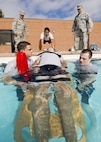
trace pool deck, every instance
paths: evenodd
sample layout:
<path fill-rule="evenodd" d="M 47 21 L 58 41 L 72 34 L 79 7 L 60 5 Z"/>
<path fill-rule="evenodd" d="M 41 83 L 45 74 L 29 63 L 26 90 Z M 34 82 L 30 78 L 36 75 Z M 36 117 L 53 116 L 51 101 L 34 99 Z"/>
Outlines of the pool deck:
<path fill-rule="evenodd" d="M 73 51 L 59 51 L 58 53 L 62 54 L 65 60 L 71 60 L 69 61 L 73 60 L 72 61 L 79 58 L 79 53 L 80 55 L 81 50 L 75 52 Z M 6 63 L 12 59 L 15 58 L 16 53 L 0 53 L 0 63 Z M 101 59 L 101 50 L 99 51 L 92 51 L 93 53 L 93 60 L 97 60 Z M 32 57 L 33 61 L 40 52 L 34 52 Z"/>
<path fill-rule="evenodd" d="M 59 51 L 58 53 L 65 55 L 75 55 L 80 53 L 82 51 L 80 50 L 76 51 Z M 16 53 L 0 53 L 0 57 L 14 57 Z M 97 51 L 91 51 L 95 54 L 101 54 L 101 50 Z M 33 56 L 35 56 L 41 52 L 33 52 Z"/>

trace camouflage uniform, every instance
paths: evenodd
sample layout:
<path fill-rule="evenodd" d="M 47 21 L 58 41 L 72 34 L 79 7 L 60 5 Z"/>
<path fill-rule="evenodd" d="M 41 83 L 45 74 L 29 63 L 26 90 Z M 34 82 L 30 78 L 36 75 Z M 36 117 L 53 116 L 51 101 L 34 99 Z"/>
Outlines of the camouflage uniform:
<path fill-rule="evenodd" d="M 15 47 L 15 51 L 17 51 L 17 45 L 20 41 L 24 41 L 24 33 L 25 31 L 27 35 L 28 32 L 27 27 L 25 22 L 23 22 L 25 21 L 20 18 L 17 19 L 16 18 L 12 24 L 12 29 L 14 33 L 14 37 Z M 16 33 L 17 33 L 17 34 L 16 35 Z"/>
<path fill-rule="evenodd" d="M 80 48 L 80 43 L 81 41 L 81 46 L 83 49 L 87 49 L 88 48 L 89 40 L 89 36 L 88 31 L 92 29 L 93 27 L 93 23 L 91 19 L 87 13 L 82 13 L 80 14 L 79 14 L 75 17 L 72 29 L 72 32 L 75 32 L 74 42 L 74 46 L 75 50 L 81 49 Z"/>

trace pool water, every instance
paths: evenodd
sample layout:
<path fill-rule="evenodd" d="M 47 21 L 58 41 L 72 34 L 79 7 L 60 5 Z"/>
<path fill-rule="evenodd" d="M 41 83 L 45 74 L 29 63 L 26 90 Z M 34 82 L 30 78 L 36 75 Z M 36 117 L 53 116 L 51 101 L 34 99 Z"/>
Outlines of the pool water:
<path fill-rule="evenodd" d="M 93 84 L 93 86 L 95 89 L 92 94 L 89 100 L 89 105 L 85 106 L 87 110 L 87 112 L 86 114 L 86 110 L 85 112 L 84 110 L 85 120 L 87 131 L 86 130 L 87 136 L 87 142 L 100 142 L 101 140 L 101 128 L 100 124 L 101 116 L 101 93 L 100 95 L 101 89 L 101 60 L 97 60 L 99 61 L 92 61 L 93 65 L 94 63 L 98 68 L 98 72 L 96 80 Z M 73 88 L 76 88 L 76 84 L 75 80 L 73 80 L 72 74 L 74 71 L 75 66 L 74 63 L 70 62 L 68 64 L 68 71 L 71 75 L 73 82 Z M 77 91 L 79 100 L 81 100 L 81 96 Z M 90 120 L 92 124 L 91 125 L 93 126 L 90 126 Z M 90 107 L 87 107 L 88 106 Z M 88 116 L 87 114 L 88 113 Z"/>
<path fill-rule="evenodd" d="M 22 96 L 19 97 L 18 93 L 17 95 L 17 86 L 5 84 L 1 82 L 0 85 L 0 142 L 15 142 L 14 137 L 14 130 L 15 126 L 14 125 L 16 117 L 22 104 L 23 95 L 23 92 L 19 92 L 22 93 Z M 86 107 L 88 114 L 84 111 L 85 121 L 87 132 L 86 130 L 87 140 L 86 142 L 101 142 L 101 129 L 100 125 L 101 115 L 101 94 L 100 96 L 101 89 L 100 85 L 101 79 L 101 61 L 94 61 L 93 63 L 98 66 L 99 69 L 96 81 L 94 83 L 95 90 L 93 92 L 90 98 L 89 103 L 90 101 L 89 107 Z M 27 142 L 36 142 L 35 139 L 30 136 L 28 128 L 24 128 L 22 131 L 22 135 L 23 139 Z M 59 137 L 61 138 L 55 138 L 49 139 L 49 142 L 65 142 L 65 138 L 63 137 Z M 74 63 L 70 62 L 68 64 L 68 69 L 66 70 L 72 74 L 74 70 Z M 3 68 L 0 68 L 0 75 L 2 78 L 3 72 Z M 75 80 L 73 80 L 73 88 L 75 88 L 76 84 Z M 79 131 L 78 138 L 81 137 L 82 133 L 83 132 Z M 80 101 L 80 95 L 78 92 L 78 98 Z M 93 124 L 91 128 L 90 122 L 90 120 Z M 90 118 L 89 120 L 89 116 L 91 116 Z M 21 91 L 20 88 L 19 91 Z M 91 109 L 88 108 L 90 107 Z M 79 140 L 77 141 L 79 142 Z"/>

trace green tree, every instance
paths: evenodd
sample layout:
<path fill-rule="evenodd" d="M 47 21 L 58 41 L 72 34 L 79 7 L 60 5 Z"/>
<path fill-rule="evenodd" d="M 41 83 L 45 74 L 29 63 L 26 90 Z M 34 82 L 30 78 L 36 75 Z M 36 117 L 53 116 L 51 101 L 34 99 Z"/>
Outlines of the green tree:
<path fill-rule="evenodd" d="M 0 18 L 4 18 L 4 15 L 1 9 L 0 10 Z"/>

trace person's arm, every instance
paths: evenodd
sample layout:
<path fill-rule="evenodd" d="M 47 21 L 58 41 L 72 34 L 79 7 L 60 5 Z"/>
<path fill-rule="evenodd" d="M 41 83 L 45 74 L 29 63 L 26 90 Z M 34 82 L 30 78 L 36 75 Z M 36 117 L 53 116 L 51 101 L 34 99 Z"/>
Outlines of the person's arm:
<path fill-rule="evenodd" d="M 88 33 L 89 35 L 92 30 L 94 26 L 92 19 L 88 16 L 90 15 L 87 15 L 87 25 Z"/>
<path fill-rule="evenodd" d="M 90 33 L 92 30 L 94 26 L 93 21 L 92 22 L 91 18 L 89 18 L 89 27 L 88 32 Z"/>
<path fill-rule="evenodd" d="M 19 86 L 23 89 L 24 87 L 24 91 L 26 87 L 26 91 L 28 87 L 31 87 L 29 83 L 27 82 L 28 83 L 25 82 L 17 81 L 13 78 L 10 76 L 2 76 L 4 77 L 0 78 L 0 82 L 3 82 L 7 84 L 10 84 Z M 33 87 L 34 87 L 34 86 L 33 85 Z"/>
<path fill-rule="evenodd" d="M 43 31 L 40 35 L 40 44 L 39 47 L 40 45 L 40 50 L 44 51 L 44 33 Z"/>
<path fill-rule="evenodd" d="M 67 63 L 63 58 L 61 55 L 60 60 L 62 67 L 62 69 L 66 69 L 67 67 Z"/>
<path fill-rule="evenodd" d="M 62 68 L 66 68 L 67 66 L 67 64 L 65 60 L 61 60 Z"/>
<path fill-rule="evenodd" d="M 40 61 L 40 56 L 36 61 L 35 59 L 33 66 L 35 66 L 39 65 Z"/>
<path fill-rule="evenodd" d="M 44 51 L 44 40 L 42 39 L 40 39 L 41 51 Z"/>
<path fill-rule="evenodd" d="M 51 39 L 51 45 L 54 49 L 55 47 L 54 39 Z"/>
<path fill-rule="evenodd" d="M 51 40 L 51 45 L 54 49 L 55 47 L 54 37 L 52 33 L 49 33 L 49 36 Z"/>
<path fill-rule="evenodd" d="M 79 90 L 83 90 L 86 85 L 90 85 L 89 84 L 94 82 L 95 80 L 96 82 L 96 75 L 93 75 L 87 78 L 84 78 L 86 79 L 82 82 L 79 82 L 81 83 L 77 85 L 77 87 Z"/>
<path fill-rule="evenodd" d="M 76 16 L 73 22 L 72 28 L 72 32 L 74 35 L 76 28 Z"/>
<path fill-rule="evenodd" d="M 12 29 L 15 35 L 17 35 L 17 19 L 14 19 L 14 20 L 12 24 Z"/>
<path fill-rule="evenodd" d="M 40 69 L 39 65 L 40 61 L 40 57 L 37 57 L 39 58 L 35 60 L 33 64 L 32 71 L 33 69 L 33 73 L 38 73 Z"/>
<path fill-rule="evenodd" d="M 28 28 L 26 24 L 26 22 L 24 28 L 26 35 L 27 37 L 28 35 Z"/>

